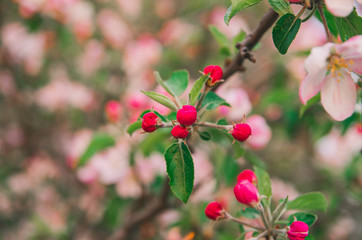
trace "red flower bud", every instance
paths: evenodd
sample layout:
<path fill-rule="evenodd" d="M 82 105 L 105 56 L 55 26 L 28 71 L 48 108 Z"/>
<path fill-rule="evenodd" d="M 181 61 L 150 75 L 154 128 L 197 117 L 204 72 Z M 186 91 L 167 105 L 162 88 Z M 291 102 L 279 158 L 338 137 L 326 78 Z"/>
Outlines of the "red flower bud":
<path fill-rule="evenodd" d="M 185 138 L 187 137 L 189 132 L 188 131 L 184 126 L 177 125 L 173 127 L 171 131 L 172 136 L 177 139 L 180 138 Z"/>
<path fill-rule="evenodd" d="M 249 206 L 254 207 L 260 202 L 260 197 L 259 193 L 257 189 L 252 183 L 247 180 L 244 180 L 240 182 L 234 187 L 234 194 L 237 200 L 241 203 Z"/>
<path fill-rule="evenodd" d="M 290 226 L 288 231 L 287 234 L 289 239 L 292 240 L 304 240 L 308 235 L 309 226 L 305 223 L 301 221 L 294 221 Z"/>
<path fill-rule="evenodd" d="M 247 169 L 243 171 L 238 175 L 237 180 L 238 183 L 244 180 L 248 180 L 250 182 L 255 185 L 257 184 L 257 178 L 255 174 L 252 170 L 248 169 Z"/>
<path fill-rule="evenodd" d="M 195 123 L 197 116 L 197 112 L 195 107 L 190 105 L 184 105 L 181 110 L 180 108 L 177 112 L 176 118 L 179 123 L 185 126 L 189 126 Z"/>
<path fill-rule="evenodd" d="M 217 65 L 210 65 L 206 67 L 205 67 L 203 72 L 206 74 L 210 73 L 210 77 L 212 81 L 211 80 L 211 84 L 214 84 L 221 79 L 223 75 L 223 71 L 221 67 Z"/>
<path fill-rule="evenodd" d="M 116 122 L 120 119 L 121 109 L 121 105 L 118 101 L 114 100 L 111 100 L 106 103 L 105 108 L 106 118 L 107 116 L 108 121 L 115 123 Z"/>
<path fill-rule="evenodd" d="M 251 129 L 249 125 L 245 123 L 241 123 L 243 124 L 238 124 L 234 125 L 233 129 L 231 130 L 231 134 L 234 138 L 235 139 L 241 142 L 245 141 L 251 134 Z"/>
<path fill-rule="evenodd" d="M 158 117 L 155 113 L 151 112 L 144 114 L 142 124 L 142 129 L 146 132 L 152 132 L 156 130 L 157 129 L 156 125 L 159 119 Z"/>
<path fill-rule="evenodd" d="M 205 214 L 209 219 L 213 220 L 217 220 L 224 217 L 224 210 L 221 204 L 217 202 L 210 202 L 205 209 Z"/>

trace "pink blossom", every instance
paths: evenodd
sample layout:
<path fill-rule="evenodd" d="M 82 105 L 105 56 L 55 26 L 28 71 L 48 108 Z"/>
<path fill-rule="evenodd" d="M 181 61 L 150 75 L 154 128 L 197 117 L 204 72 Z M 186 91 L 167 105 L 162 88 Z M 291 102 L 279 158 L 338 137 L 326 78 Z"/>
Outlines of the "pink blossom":
<path fill-rule="evenodd" d="M 299 95 L 303 104 L 306 104 L 308 100 L 314 96 L 320 91 L 321 93 L 321 102 L 325 110 L 337 121 L 341 121 L 351 116 L 354 111 L 354 109 L 357 97 L 356 90 L 356 86 L 351 76 L 351 71 L 362 75 L 362 34 L 351 38 L 342 44 L 338 44 L 328 43 L 320 47 L 316 47 L 312 49 L 311 53 L 305 62 L 305 67 L 308 74 L 300 86 Z"/>
<path fill-rule="evenodd" d="M 127 15 L 129 17 L 134 18 L 138 17 L 142 9 L 142 2 L 139 0 L 131 0 L 133 1 L 125 0 L 117 0 L 117 2 L 123 14 Z"/>
<path fill-rule="evenodd" d="M 248 117 L 246 121 L 250 126 L 252 130 L 252 134 L 249 138 L 247 142 L 247 143 L 251 148 L 256 149 L 260 149 L 265 147 L 271 139 L 272 133 L 271 129 L 267 123 L 264 118 L 259 115 L 253 115 Z"/>
<path fill-rule="evenodd" d="M 90 76 L 96 72 L 99 68 L 100 67 L 105 56 L 104 49 L 104 45 L 98 41 L 96 40 L 90 40 L 85 46 L 84 51 L 78 60 L 79 68 L 80 72 L 85 76 Z"/>
<path fill-rule="evenodd" d="M 78 160 L 80 156 L 84 153 L 90 142 L 93 134 L 91 130 L 87 129 L 83 129 L 76 132 L 71 136 L 67 137 L 66 137 L 62 140 L 63 144 L 63 148 L 67 156 L 67 165 L 72 168 L 75 167 Z"/>
<path fill-rule="evenodd" d="M 176 8 L 176 5 L 175 0 L 156 0 L 155 3 L 155 14 L 161 18 L 166 18 L 174 16 Z"/>
<path fill-rule="evenodd" d="M 118 49 L 122 49 L 127 42 L 131 39 L 132 33 L 129 27 L 120 17 L 117 13 L 112 10 L 108 9 L 104 9 L 98 14 L 97 21 L 100 28 L 101 32 L 105 39 L 107 43 L 109 43 L 113 48 Z"/>
<path fill-rule="evenodd" d="M 158 34 L 159 37 L 161 42 L 165 45 L 170 45 L 171 47 L 175 45 L 177 46 L 181 45 L 185 45 L 190 41 L 191 37 L 195 31 L 195 30 L 194 26 L 180 19 L 174 19 L 170 21 L 167 21 Z M 189 34 L 184 34 L 186 32 Z"/>
<path fill-rule="evenodd" d="M 116 186 L 116 191 L 118 195 L 124 198 L 136 198 L 140 197 L 142 193 L 142 189 L 133 170 L 130 168 L 128 168 L 125 173 L 119 181 Z"/>
<path fill-rule="evenodd" d="M 328 10 L 334 15 L 340 17 L 346 17 L 353 11 L 354 7 L 354 0 L 342 0 L 344 1 L 338 0 L 325 0 L 325 4 Z M 356 0 L 356 4 L 358 5 L 362 4 L 362 0 Z"/>
<path fill-rule="evenodd" d="M 224 106 L 220 106 L 218 109 L 220 113 L 224 116 L 226 116 L 228 120 L 239 122 L 241 118 L 245 115 L 249 114 L 252 108 L 251 102 L 250 101 L 248 95 L 244 89 L 236 87 L 232 87 L 234 88 L 222 88 L 222 89 L 218 91 L 220 95 L 224 97 L 224 99 L 232 106 L 230 107 Z"/>
<path fill-rule="evenodd" d="M 0 73 L 0 92 L 5 96 L 9 96 L 14 95 L 17 91 L 17 89 L 12 75 L 10 72 L 10 71 L 5 70 L 1 70 Z"/>

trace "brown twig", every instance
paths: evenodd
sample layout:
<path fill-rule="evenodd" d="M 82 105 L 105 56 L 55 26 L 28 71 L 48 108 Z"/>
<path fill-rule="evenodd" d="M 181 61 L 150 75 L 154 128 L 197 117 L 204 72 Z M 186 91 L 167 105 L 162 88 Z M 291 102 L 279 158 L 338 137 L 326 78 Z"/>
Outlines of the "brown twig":
<path fill-rule="evenodd" d="M 245 59 L 247 59 L 255 63 L 255 59 L 251 53 L 252 48 L 258 43 L 266 31 L 272 26 L 279 16 L 273 9 L 269 9 L 263 17 L 260 22 L 257 28 L 250 34 L 241 42 L 237 43 L 236 47 L 239 49 L 239 53 L 235 57 L 226 67 L 224 71 L 223 78 L 225 81 L 231 76 L 235 73 L 240 71 L 244 71 L 243 63 Z M 212 90 L 215 91 L 221 84 L 214 86 Z"/>

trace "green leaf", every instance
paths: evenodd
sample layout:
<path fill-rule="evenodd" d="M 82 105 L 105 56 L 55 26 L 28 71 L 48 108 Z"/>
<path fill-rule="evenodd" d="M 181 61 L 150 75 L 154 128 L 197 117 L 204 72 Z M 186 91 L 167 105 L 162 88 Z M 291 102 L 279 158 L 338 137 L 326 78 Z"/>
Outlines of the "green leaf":
<path fill-rule="evenodd" d="M 170 179 L 169 185 L 174 195 L 185 203 L 187 202 L 191 193 L 193 188 L 194 176 L 194 169 L 193 160 L 189 149 L 187 145 L 183 142 L 179 142 L 172 145 L 167 149 L 164 156 L 166 161 L 167 167 L 167 172 Z"/>
<path fill-rule="evenodd" d="M 227 103 L 224 99 L 220 97 L 215 93 L 211 91 L 207 93 L 203 101 L 202 102 L 201 107 L 206 107 L 207 110 L 211 110 L 216 108 L 221 105 L 229 106 L 230 108 L 230 104 Z"/>
<path fill-rule="evenodd" d="M 233 17 L 241 10 L 256 4 L 262 1 L 263 0 L 234 0 L 230 1 L 232 2 L 231 6 L 228 8 L 225 14 L 224 19 L 225 22 L 228 26 L 232 17 Z"/>
<path fill-rule="evenodd" d="M 216 40 L 217 42 L 220 46 L 221 47 L 227 47 L 228 49 L 229 45 L 229 41 L 226 36 L 215 27 L 216 26 L 210 25 L 209 28 L 210 31 Z"/>
<path fill-rule="evenodd" d="M 243 157 L 246 151 L 245 150 L 242 146 L 242 144 L 238 142 L 236 142 L 233 144 L 232 145 L 234 152 L 234 158 L 238 158 Z"/>
<path fill-rule="evenodd" d="M 238 42 L 242 42 L 245 38 L 247 35 L 245 31 L 240 31 L 239 34 L 234 37 L 232 41 L 232 45 L 235 46 Z"/>
<path fill-rule="evenodd" d="M 127 132 L 131 137 L 133 133 L 134 132 L 142 127 L 142 120 L 139 120 L 129 125 L 129 127 L 127 128 Z"/>
<path fill-rule="evenodd" d="M 268 0 L 274 11 L 278 13 L 281 17 L 282 16 L 288 13 L 293 14 L 293 12 L 291 8 L 291 6 L 289 2 L 285 0 Z"/>
<path fill-rule="evenodd" d="M 242 216 L 249 219 L 254 219 L 258 218 L 260 214 L 259 211 L 254 208 L 246 207 L 246 208 L 238 212 L 238 215 Z"/>
<path fill-rule="evenodd" d="M 172 100 L 165 96 L 155 92 L 151 91 L 142 91 L 141 89 L 141 92 L 152 99 L 169 108 L 174 111 L 176 111 L 176 106 Z"/>
<path fill-rule="evenodd" d="M 254 170 L 257 177 L 258 183 L 258 188 L 260 195 L 263 195 L 269 198 L 272 196 L 272 191 L 270 178 L 267 172 L 264 170 L 258 167 L 254 167 Z"/>
<path fill-rule="evenodd" d="M 287 209 L 290 210 L 321 210 L 326 211 L 327 207 L 327 202 L 324 196 L 324 195 L 319 192 L 312 192 L 300 196 L 292 201 L 288 203 Z"/>
<path fill-rule="evenodd" d="M 273 212 L 272 214 L 273 222 L 274 222 L 278 221 L 281 216 L 283 213 L 288 202 L 288 195 L 276 208 Z"/>
<path fill-rule="evenodd" d="M 299 117 L 302 118 L 305 112 L 310 108 L 316 104 L 320 102 L 320 93 L 319 93 L 313 97 L 309 100 L 308 101 L 306 105 L 302 105 L 299 112 Z"/>
<path fill-rule="evenodd" d="M 172 90 L 172 92 L 176 94 L 176 96 L 180 96 L 187 88 L 189 79 L 189 75 L 188 71 L 184 70 L 178 70 L 180 71 L 173 72 L 169 80 L 168 79 L 165 83 L 168 87 L 168 88 Z"/>
<path fill-rule="evenodd" d="M 323 12 L 325 16 L 327 23 L 329 29 L 333 36 L 334 35 L 336 37 L 339 35 L 338 30 L 335 19 L 335 16 L 332 14 L 324 7 L 323 10 Z M 320 16 L 319 11 L 316 11 L 315 14 L 316 18 L 322 23 L 322 20 Z"/>
<path fill-rule="evenodd" d="M 318 217 L 314 214 L 302 212 L 298 212 L 293 214 L 288 217 L 288 225 L 290 225 L 295 221 L 294 217 L 296 217 L 297 221 L 301 221 L 305 223 L 310 227 L 316 222 L 317 218 Z"/>
<path fill-rule="evenodd" d="M 79 159 L 78 163 L 78 167 L 80 167 L 86 164 L 91 157 L 98 152 L 107 148 L 111 146 L 114 146 L 115 142 L 115 140 L 110 136 L 106 134 L 100 133 L 95 133 L 93 136 L 91 141 L 86 150 L 83 154 Z"/>
<path fill-rule="evenodd" d="M 209 75 L 204 75 L 195 81 L 195 82 L 190 92 L 189 97 L 189 103 L 190 105 L 194 105 L 198 99 L 203 87 L 204 87 L 205 82 L 209 79 Z"/>
<path fill-rule="evenodd" d="M 362 18 L 358 15 L 356 11 L 354 10 L 350 15 L 345 18 L 336 17 L 335 20 L 338 30 L 340 36 L 343 42 L 354 36 L 362 34 Z"/>
<path fill-rule="evenodd" d="M 204 141 L 209 141 L 211 138 L 211 134 L 208 132 L 200 132 L 198 131 L 199 134 L 201 139 L 206 140 Z"/>
<path fill-rule="evenodd" d="M 275 25 L 272 32 L 274 45 L 275 45 L 278 50 L 281 54 L 285 54 L 298 32 L 301 24 L 301 19 L 295 17 L 293 14 L 287 13 L 280 18 Z"/>

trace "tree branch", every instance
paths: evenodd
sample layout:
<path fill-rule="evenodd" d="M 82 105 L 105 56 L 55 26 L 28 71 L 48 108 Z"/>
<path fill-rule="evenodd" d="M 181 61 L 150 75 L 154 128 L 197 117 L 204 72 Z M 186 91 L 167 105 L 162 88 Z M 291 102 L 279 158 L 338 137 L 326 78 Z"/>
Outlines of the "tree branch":
<path fill-rule="evenodd" d="M 224 71 L 223 78 L 225 81 L 231 76 L 235 73 L 240 71 L 244 71 L 243 63 L 245 59 L 255 62 L 256 61 L 250 52 L 254 46 L 258 43 L 264 34 L 277 20 L 279 16 L 273 9 L 269 9 L 263 17 L 260 22 L 257 28 L 250 34 L 241 42 L 237 43 L 236 47 L 239 49 L 239 53 L 235 57 L 230 63 L 226 65 L 226 67 Z M 214 86 L 212 90 L 214 91 L 221 85 L 219 84 Z"/>

